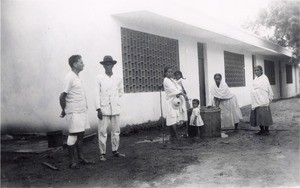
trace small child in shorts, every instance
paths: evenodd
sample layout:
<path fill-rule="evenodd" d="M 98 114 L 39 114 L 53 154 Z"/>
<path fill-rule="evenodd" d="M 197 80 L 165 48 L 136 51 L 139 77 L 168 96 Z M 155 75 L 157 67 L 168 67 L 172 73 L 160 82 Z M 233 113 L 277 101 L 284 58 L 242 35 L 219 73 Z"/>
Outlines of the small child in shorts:
<path fill-rule="evenodd" d="M 193 106 L 191 117 L 190 115 L 190 120 L 189 125 L 192 126 L 196 126 L 197 128 L 197 136 L 200 137 L 200 127 L 204 125 L 204 123 L 202 119 L 200 114 L 200 110 L 199 106 L 200 102 L 198 99 L 193 99 L 192 102 L 192 108 Z"/>

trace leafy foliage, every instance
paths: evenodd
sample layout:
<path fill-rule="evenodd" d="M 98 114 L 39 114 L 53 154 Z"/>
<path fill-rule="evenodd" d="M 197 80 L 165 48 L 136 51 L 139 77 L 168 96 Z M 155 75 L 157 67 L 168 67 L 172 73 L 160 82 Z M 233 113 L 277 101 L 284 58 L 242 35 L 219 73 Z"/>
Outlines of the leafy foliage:
<path fill-rule="evenodd" d="M 262 37 L 270 40 L 277 44 L 282 46 L 287 47 L 293 50 L 294 57 L 299 61 L 300 51 L 300 0 L 280 0 L 278 1 L 272 1 L 266 9 L 260 11 L 259 15 L 253 20 L 249 21 L 242 26 L 247 29 Z"/>

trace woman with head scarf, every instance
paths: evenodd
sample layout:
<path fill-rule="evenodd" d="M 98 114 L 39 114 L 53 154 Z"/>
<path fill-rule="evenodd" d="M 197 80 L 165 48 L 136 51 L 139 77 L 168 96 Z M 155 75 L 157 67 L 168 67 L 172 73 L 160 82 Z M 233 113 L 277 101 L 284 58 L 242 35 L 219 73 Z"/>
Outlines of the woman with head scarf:
<path fill-rule="evenodd" d="M 273 92 L 270 85 L 269 80 L 265 74 L 263 74 L 263 71 L 261 66 L 257 66 L 254 68 L 254 72 L 256 76 L 254 80 L 253 81 L 251 92 L 251 105 L 252 109 L 250 118 L 250 122 L 252 126 L 258 126 L 260 127 L 260 131 L 255 134 L 260 135 L 269 135 L 269 126 L 273 124 L 272 115 L 271 116 L 270 106 L 269 106 L 273 98 Z"/>
<path fill-rule="evenodd" d="M 214 78 L 215 82 L 210 91 L 211 95 L 212 95 L 212 99 L 211 103 L 215 106 L 220 108 L 221 110 L 221 127 L 224 128 L 233 128 L 234 126 L 234 132 L 238 132 L 238 124 L 243 118 L 235 95 L 231 93 L 228 86 L 225 81 L 222 80 L 222 75 L 218 73 L 214 75 Z"/>

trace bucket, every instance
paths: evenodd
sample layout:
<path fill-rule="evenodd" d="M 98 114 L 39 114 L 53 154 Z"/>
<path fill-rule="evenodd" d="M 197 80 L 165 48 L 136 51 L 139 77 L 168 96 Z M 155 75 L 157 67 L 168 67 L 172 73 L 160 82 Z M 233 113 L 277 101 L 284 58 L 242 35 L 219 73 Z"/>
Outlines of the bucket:
<path fill-rule="evenodd" d="M 60 131 L 47 132 L 48 146 L 50 148 L 56 147 L 63 146 L 63 131 L 60 130 Z"/>
<path fill-rule="evenodd" d="M 208 108 L 204 106 L 202 106 L 200 112 L 204 125 L 200 127 L 200 137 L 202 138 L 221 137 L 221 118 L 220 109 L 218 108 L 213 108 L 215 107 Z"/>

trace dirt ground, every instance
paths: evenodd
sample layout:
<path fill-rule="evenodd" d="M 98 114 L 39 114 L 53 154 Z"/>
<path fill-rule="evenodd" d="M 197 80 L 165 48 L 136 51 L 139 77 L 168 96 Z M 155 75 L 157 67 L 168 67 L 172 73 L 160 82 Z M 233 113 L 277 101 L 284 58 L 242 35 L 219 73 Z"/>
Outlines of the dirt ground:
<path fill-rule="evenodd" d="M 68 168 L 68 157 L 66 149 L 45 155 L 44 153 L 19 156 L 13 154 L 1 153 L 1 187 L 8 187 L 291 187 L 300 187 L 300 163 L 299 144 L 300 102 L 299 98 L 278 101 L 271 104 L 274 124 L 270 129 L 271 136 L 256 136 L 257 128 L 250 127 L 248 123 L 250 108 L 243 109 L 244 122 L 240 124 L 241 131 L 232 134 L 232 130 L 225 131 L 229 136 L 225 138 L 207 138 L 190 144 L 188 139 L 182 138 L 181 146 L 168 144 L 163 148 L 162 139 L 162 130 L 143 131 L 133 135 L 121 137 L 120 151 L 126 154 L 126 158 L 114 158 L 110 151 L 110 143 L 108 144 L 107 161 L 102 163 L 98 159 L 99 151 L 97 141 L 92 141 L 85 143 L 85 153 L 87 158 L 95 160 L 97 164 L 91 165 L 81 165 L 79 170 L 72 170 Z M 40 163 L 47 162 L 56 166 L 60 170 L 54 171 Z M 181 130 L 182 134 L 187 130 Z"/>

